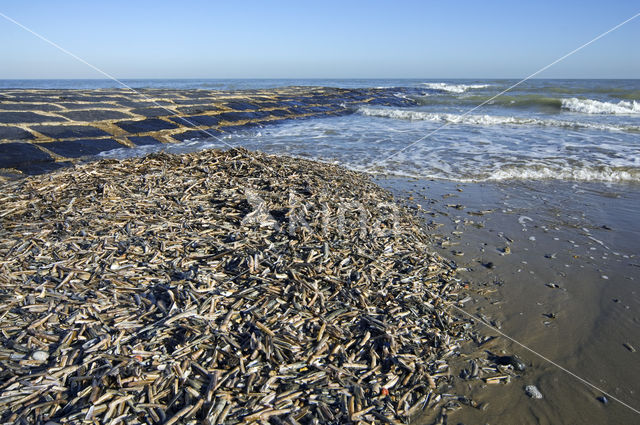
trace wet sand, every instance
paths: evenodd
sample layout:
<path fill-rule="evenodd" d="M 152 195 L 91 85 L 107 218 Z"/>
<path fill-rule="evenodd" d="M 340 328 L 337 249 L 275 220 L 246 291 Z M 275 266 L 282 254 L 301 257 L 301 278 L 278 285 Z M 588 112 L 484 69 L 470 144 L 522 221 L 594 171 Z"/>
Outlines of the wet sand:
<path fill-rule="evenodd" d="M 640 298 L 637 285 L 640 278 L 640 228 L 637 224 L 637 212 L 640 207 L 640 187 L 563 182 L 559 183 L 457 184 L 450 182 L 379 178 L 377 182 L 414 207 L 431 227 L 429 231 L 438 253 L 458 264 L 458 276 L 469 284 L 469 295 L 473 298 L 463 308 L 473 315 L 490 321 L 503 332 L 636 409 L 640 408 L 637 383 L 640 379 L 639 355 L 640 341 Z M 480 404 L 480 409 L 465 406 L 448 414 L 449 423 L 531 424 L 612 423 L 638 423 L 638 414 L 607 396 L 608 404 L 597 399 L 604 395 L 504 337 L 499 337 L 482 346 L 471 344 L 463 348 L 458 371 L 466 367 L 470 359 L 487 358 L 487 352 L 518 355 L 529 367 L 509 384 L 487 384 L 479 380 L 463 380 L 456 375 L 449 392 L 466 396 Z M 525 385 L 536 385 L 543 395 L 541 400 L 530 399 L 524 392 Z M 477 332 L 488 336 L 498 334 L 478 323 Z M 434 418 L 424 417 L 427 424 Z"/>

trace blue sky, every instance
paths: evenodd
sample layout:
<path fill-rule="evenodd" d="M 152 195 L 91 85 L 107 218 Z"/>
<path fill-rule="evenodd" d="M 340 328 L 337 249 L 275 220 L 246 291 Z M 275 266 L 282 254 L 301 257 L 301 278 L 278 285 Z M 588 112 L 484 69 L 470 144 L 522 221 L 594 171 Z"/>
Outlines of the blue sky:
<path fill-rule="evenodd" d="M 0 0 L 0 11 L 118 78 L 501 78 L 524 77 L 640 11 L 640 0 L 585 1 L 406 1 L 335 1 L 331 0 L 315 1 L 170 1 L 127 0 L 94 1 Z M 105 78 L 96 72 L 0 17 L 0 78 Z M 539 78 L 640 78 L 640 17 L 542 74 Z"/>

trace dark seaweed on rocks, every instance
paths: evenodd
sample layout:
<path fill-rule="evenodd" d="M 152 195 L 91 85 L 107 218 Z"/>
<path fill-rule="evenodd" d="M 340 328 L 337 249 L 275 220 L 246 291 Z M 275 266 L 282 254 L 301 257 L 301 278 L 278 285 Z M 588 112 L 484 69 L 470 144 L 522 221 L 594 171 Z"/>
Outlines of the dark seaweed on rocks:
<path fill-rule="evenodd" d="M 233 423 L 259 421 L 298 423 L 398 422 L 438 402 L 438 384 L 447 379 L 446 360 L 465 337 L 465 324 L 450 315 L 441 299 L 454 298 L 458 288 L 451 268 L 431 250 L 418 222 L 399 206 L 394 228 L 388 226 L 388 211 L 379 207 L 393 199 L 364 176 L 338 167 L 309 161 L 232 150 L 203 152 L 179 156 L 162 154 L 120 161 L 103 161 L 0 185 L 0 421 L 10 423 Z"/>

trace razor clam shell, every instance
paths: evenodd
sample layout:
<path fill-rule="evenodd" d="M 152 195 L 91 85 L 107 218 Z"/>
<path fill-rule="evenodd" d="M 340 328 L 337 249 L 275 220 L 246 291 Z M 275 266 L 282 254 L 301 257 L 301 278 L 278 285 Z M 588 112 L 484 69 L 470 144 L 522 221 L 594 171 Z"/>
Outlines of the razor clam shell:
<path fill-rule="evenodd" d="M 47 175 L 0 183 L 0 363 L 0 420 L 4 422 L 57 423 L 92 421 L 103 423 L 232 423 L 275 420 L 291 423 L 368 421 L 397 423 L 426 405 L 449 374 L 445 358 L 454 354 L 466 336 L 462 320 L 450 314 L 443 300 L 459 298 L 453 266 L 430 251 L 429 240 L 417 218 L 399 206 L 394 231 L 378 226 L 360 227 L 363 216 L 373 225 L 387 219 L 379 207 L 393 198 L 363 175 L 332 165 L 235 149 L 227 151 L 213 150 L 183 155 L 158 154 L 119 161 L 107 160 L 68 168 Z"/>

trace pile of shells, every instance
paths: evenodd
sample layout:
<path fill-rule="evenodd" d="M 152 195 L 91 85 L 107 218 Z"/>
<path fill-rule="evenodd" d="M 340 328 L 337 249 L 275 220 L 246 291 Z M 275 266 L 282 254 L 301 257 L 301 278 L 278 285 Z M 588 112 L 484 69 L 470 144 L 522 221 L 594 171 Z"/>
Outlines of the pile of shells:
<path fill-rule="evenodd" d="M 447 359 L 467 336 L 469 324 L 450 315 L 442 299 L 455 300 L 457 288 L 450 265 L 429 250 L 428 240 L 417 220 L 402 208 L 394 208 L 391 196 L 360 174 L 335 166 L 297 159 L 265 155 L 240 149 L 93 162 L 47 175 L 0 184 L 0 421 L 15 423 L 164 423 L 296 423 L 401 422 L 439 403 L 439 385 L 448 379 Z"/>

